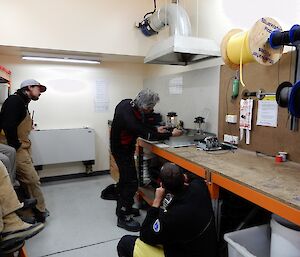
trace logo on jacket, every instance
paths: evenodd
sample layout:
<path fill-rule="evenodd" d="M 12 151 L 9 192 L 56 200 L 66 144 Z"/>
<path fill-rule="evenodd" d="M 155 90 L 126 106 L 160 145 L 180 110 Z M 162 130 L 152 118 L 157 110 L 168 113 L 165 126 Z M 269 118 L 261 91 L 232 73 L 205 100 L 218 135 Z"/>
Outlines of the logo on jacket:
<path fill-rule="evenodd" d="M 158 233 L 160 230 L 160 223 L 159 219 L 158 219 L 154 222 L 153 227 L 154 232 Z"/>

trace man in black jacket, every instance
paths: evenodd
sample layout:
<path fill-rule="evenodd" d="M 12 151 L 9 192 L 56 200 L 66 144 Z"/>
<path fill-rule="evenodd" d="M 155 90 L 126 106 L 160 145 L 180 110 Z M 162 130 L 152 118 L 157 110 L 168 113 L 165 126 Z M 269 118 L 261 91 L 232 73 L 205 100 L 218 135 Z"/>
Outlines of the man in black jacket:
<path fill-rule="evenodd" d="M 178 136 L 182 134 L 181 130 L 175 129 L 171 132 L 167 131 L 163 126 L 157 128 L 146 123 L 145 122 L 145 115 L 153 112 L 153 108 L 159 100 L 159 95 L 148 89 L 144 89 L 138 93 L 135 99 L 127 99 L 123 100 L 116 106 L 113 120 L 111 128 L 110 143 L 112 155 L 113 155 L 119 169 L 120 178 L 119 179 L 119 195 L 116 212 L 118 217 L 118 226 L 130 231 L 139 231 L 140 227 L 140 224 L 132 218 L 132 206 L 134 202 L 134 196 L 137 190 L 138 186 L 137 174 L 135 166 L 134 157 L 135 147 L 137 138 L 141 137 L 148 140 L 160 140 L 167 139 L 171 136 Z"/>
<path fill-rule="evenodd" d="M 8 97 L 2 105 L 0 117 L 1 123 L 1 128 L 4 132 L 5 136 L 2 140 L 2 144 L 3 142 L 16 149 L 16 175 L 21 184 L 25 189 L 29 196 L 37 199 L 37 204 L 35 210 L 34 208 L 36 220 L 40 222 L 45 222 L 46 218 L 49 214 L 46 209 L 44 197 L 40 185 L 40 179 L 33 165 L 31 157 L 31 143 L 29 139 L 29 135 L 32 128 L 33 122 L 29 114 L 28 105 L 31 100 L 35 101 L 38 100 L 41 94 L 46 91 L 46 87 L 35 80 L 30 79 L 22 82 L 20 87 L 15 94 Z"/>
<path fill-rule="evenodd" d="M 198 178 L 188 182 L 187 177 L 180 172 L 179 167 L 172 163 L 166 163 L 163 167 L 160 175 L 161 183 L 161 187 L 156 190 L 155 198 L 152 206 L 148 211 L 140 232 L 140 238 L 133 236 L 124 236 L 120 241 L 117 248 L 119 257 L 132 257 L 134 252 L 134 257 L 144 257 L 148 256 L 155 257 L 217 257 L 217 239 L 215 227 L 214 218 L 211 202 L 208 190 L 204 181 Z M 171 196 L 165 198 L 166 193 Z M 164 208 L 160 208 L 163 202 Z"/>

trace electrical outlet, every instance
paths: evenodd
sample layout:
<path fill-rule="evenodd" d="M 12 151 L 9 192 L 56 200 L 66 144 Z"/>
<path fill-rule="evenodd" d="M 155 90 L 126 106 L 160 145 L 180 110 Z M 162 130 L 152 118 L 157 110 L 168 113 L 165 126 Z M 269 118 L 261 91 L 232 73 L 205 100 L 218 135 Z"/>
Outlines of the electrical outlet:
<path fill-rule="evenodd" d="M 229 123 L 233 123 L 233 124 L 237 123 L 237 115 L 229 115 L 227 114 L 225 118 L 226 122 Z"/>
<path fill-rule="evenodd" d="M 237 145 L 239 141 L 239 140 L 238 136 L 228 135 L 229 134 L 224 134 L 224 142 L 227 142 L 228 143 Z"/>

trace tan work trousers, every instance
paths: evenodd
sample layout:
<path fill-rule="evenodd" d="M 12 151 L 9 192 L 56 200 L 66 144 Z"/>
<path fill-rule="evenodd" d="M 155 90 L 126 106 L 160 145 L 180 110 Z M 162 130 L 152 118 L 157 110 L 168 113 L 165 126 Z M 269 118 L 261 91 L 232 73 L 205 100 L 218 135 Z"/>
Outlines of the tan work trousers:
<path fill-rule="evenodd" d="M 6 168 L 9 174 L 13 185 L 14 185 L 15 181 L 16 171 L 16 150 L 12 147 L 9 146 L 5 144 L 0 143 L 0 160 L 2 161 Z"/>
<path fill-rule="evenodd" d="M 37 199 L 37 203 L 36 207 L 39 211 L 44 212 L 45 212 L 45 202 L 41 187 L 40 179 L 35 169 L 31 158 L 30 149 L 26 148 L 22 148 L 22 145 L 17 151 L 16 158 L 17 178 L 29 195 L 30 197 L 35 198 Z"/>
<path fill-rule="evenodd" d="M 4 165 L 0 160 L 0 232 L 2 232 L 3 228 L 3 217 L 19 209 L 23 206 L 19 201 L 11 182 L 9 175 Z"/>

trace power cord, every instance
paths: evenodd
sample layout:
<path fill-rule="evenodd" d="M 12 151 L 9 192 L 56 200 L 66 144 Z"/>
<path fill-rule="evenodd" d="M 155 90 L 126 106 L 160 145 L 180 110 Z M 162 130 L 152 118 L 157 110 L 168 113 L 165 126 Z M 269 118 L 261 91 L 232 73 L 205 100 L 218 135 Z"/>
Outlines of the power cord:
<path fill-rule="evenodd" d="M 149 12 L 144 15 L 144 19 L 149 15 L 153 14 L 156 10 L 156 0 L 154 0 L 154 10 L 151 12 Z"/>

